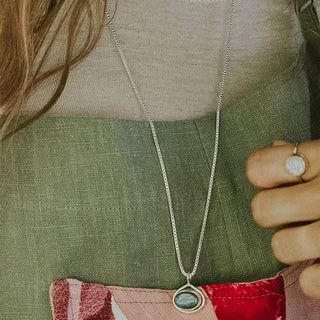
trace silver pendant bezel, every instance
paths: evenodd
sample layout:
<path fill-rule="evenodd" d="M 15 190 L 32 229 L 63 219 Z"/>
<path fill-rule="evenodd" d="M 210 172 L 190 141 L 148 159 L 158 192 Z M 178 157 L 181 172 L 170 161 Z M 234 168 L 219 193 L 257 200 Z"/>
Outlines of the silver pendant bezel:
<path fill-rule="evenodd" d="M 191 284 L 189 283 L 187 283 L 187 284 L 178 289 L 175 293 L 173 297 L 173 304 L 177 310 L 178 310 L 185 313 L 193 313 L 198 311 L 203 308 L 203 307 L 205 304 L 205 299 L 204 295 L 201 290 L 200 290 Z M 194 294 L 198 299 L 198 304 L 193 308 L 189 309 L 185 309 L 181 308 L 176 304 L 175 299 L 180 293 L 184 293 L 182 292 L 190 293 Z"/>

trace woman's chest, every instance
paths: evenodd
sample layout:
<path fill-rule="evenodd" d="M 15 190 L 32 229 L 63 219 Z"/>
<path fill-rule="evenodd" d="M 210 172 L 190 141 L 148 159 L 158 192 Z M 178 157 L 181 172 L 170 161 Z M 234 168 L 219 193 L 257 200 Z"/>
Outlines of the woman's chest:
<path fill-rule="evenodd" d="M 230 24 L 231 1 L 223 0 L 189 0 L 161 1 L 135 0 L 127 1 L 121 0 L 118 4 L 113 23 L 126 58 L 135 81 L 154 120 L 178 120 L 200 117 L 215 111 L 221 82 L 228 28 Z M 254 90 L 261 87 L 292 64 L 303 41 L 298 20 L 292 3 L 287 0 L 278 1 L 266 0 L 258 4 L 251 0 L 244 1 L 236 0 L 232 30 L 230 54 L 223 103 L 226 106 L 234 104 Z M 98 45 L 90 55 L 72 71 L 66 87 L 60 99 L 48 115 L 79 115 L 146 120 L 137 102 L 108 27 L 106 26 Z M 33 109 L 45 102 L 47 92 L 52 84 L 47 84 L 29 103 L 29 108 Z M 109 12 L 114 13 L 115 0 L 109 2 Z M 80 34 L 79 41 L 84 40 L 84 35 Z M 63 43 L 59 41 L 59 51 Z"/>

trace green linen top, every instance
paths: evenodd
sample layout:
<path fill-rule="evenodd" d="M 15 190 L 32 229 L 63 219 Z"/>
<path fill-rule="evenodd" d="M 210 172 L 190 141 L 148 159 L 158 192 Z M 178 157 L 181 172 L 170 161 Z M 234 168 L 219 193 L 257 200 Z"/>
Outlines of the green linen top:
<path fill-rule="evenodd" d="M 149 125 L 146 121 L 76 117 L 49 117 L 45 116 L 2 143 L 0 147 L 0 279 L 1 283 L 0 300 L 1 319 L 42 320 L 51 319 L 48 289 L 51 282 L 63 278 L 71 278 L 108 285 L 154 288 L 177 288 L 185 282 L 177 264 L 164 184 Z M 246 178 L 246 160 L 254 150 L 271 145 L 276 138 L 292 142 L 310 140 L 310 109 L 308 83 L 303 64 L 304 49 L 291 67 L 264 86 L 255 90 L 233 106 L 224 106 L 221 115 L 221 130 L 218 157 L 211 204 L 198 271 L 193 280 L 194 285 L 229 282 L 251 281 L 273 276 L 284 267 L 273 255 L 270 242 L 274 230 L 259 227 L 252 218 L 250 203 L 257 190 Z M 188 271 L 193 267 L 206 199 L 214 145 L 215 114 L 197 119 L 170 122 L 160 121 L 155 123 L 166 166 L 171 189 L 183 262 Z"/>

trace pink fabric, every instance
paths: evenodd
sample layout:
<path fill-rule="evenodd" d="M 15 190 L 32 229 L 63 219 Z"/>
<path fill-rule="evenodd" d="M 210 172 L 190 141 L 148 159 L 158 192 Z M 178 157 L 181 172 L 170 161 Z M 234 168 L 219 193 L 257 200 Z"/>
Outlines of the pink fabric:
<path fill-rule="evenodd" d="M 278 278 L 243 284 L 210 285 L 198 288 L 204 292 L 206 301 L 205 306 L 201 310 L 191 314 L 182 313 L 173 306 L 172 301 L 175 290 L 144 289 L 138 288 L 127 288 L 86 283 L 73 279 L 58 280 L 51 285 L 51 300 L 53 320 L 161 320 L 189 320 L 193 319 L 202 320 L 240 320 L 244 319 L 249 320 L 257 319 L 262 320 L 285 320 L 285 312 L 284 290 L 282 277 L 278 276 Z"/>
<path fill-rule="evenodd" d="M 77 280 L 73 279 L 68 279 L 70 296 L 69 300 L 68 311 L 68 317 L 75 320 L 79 320 L 79 317 L 78 317 L 80 309 L 81 291 L 81 282 Z"/>
<path fill-rule="evenodd" d="M 320 301 L 306 296 L 302 292 L 299 286 L 299 275 L 304 268 L 315 262 L 309 261 L 289 267 L 281 272 L 274 278 L 248 283 L 222 284 L 216 284 L 198 287 L 204 294 L 206 301 L 204 308 L 196 313 L 186 314 L 176 310 L 172 304 L 172 298 L 175 290 L 144 289 L 138 288 L 128 288 L 85 283 L 74 279 L 66 279 L 55 281 L 50 288 L 50 299 L 52 310 L 53 320 L 180 320 L 283 320 L 320 320 Z"/>
<path fill-rule="evenodd" d="M 173 297 L 175 290 L 144 289 L 136 288 L 110 287 L 112 293 L 117 304 L 126 316 L 128 320 L 195 320 L 193 319 L 202 320 L 217 320 L 215 313 L 210 300 L 206 296 L 206 303 L 203 309 L 191 314 L 182 313 L 175 308 L 172 303 Z"/>
<path fill-rule="evenodd" d="M 166 320 L 170 319 L 179 320 L 188 320 L 195 319 L 195 314 L 186 314 L 176 310 L 172 304 L 174 290 L 143 289 L 135 288 L 109 287 L 103 286 L 99 284 L 92 284 L 84 283 L 75 279 L 57 280 L 51 285 L 50 296 L 52 308 L 53 320 L 110 320 Z M 206 297 L 206 305 L 196 313 L 197 320 L 217 320 L 210 300 Z M 79 289 L 81 293 L 79 296 Z"/>
<path fill-rule="evenodd" d="M 305 295 L 302 291 L 300 287 L 299 281 L 299 277 L 302 271 L 307 267 L 311 265 L 316 261 L 310 260 L 292 266 L 286 269 L 279 273 L 283 276 L 285 285 L 286 299 L 287 319 L 291 320 L 320 320 L 320 300 L 316 299 L 310 297 Z"/>

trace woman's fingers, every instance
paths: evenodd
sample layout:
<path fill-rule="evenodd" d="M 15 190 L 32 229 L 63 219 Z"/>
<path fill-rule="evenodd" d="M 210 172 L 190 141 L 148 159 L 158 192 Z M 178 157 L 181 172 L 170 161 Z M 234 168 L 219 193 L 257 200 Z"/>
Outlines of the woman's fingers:
<path fill-rule="evenodd" d="M 263 190 L 255 196 L 251 204 L 254 220 L 260 225 L 267 228 L 274 227 L 278 227 L 296 222 L 320 220 L 320 178 L 315 178 L 315 179 L 305 183 L 285 187 Z"/>
<path fill-rule="evenodd" d="M 288 264 L 292 264 L 300 261 L 319 258 L 320 256 L 320 220 L 303 226 L 295 227 L 289 227 L 281 230 L 274 234 L 272 241 L 272 245 L 273 251 L 277 259 L 282 262 Z"/>
<path fill-rule="evenodd" d="M 282 140 L 275 140 L 273 144 L 273 146 L 279 146 L 288 144 L 288 143 Z"/>
<path fill-rule="evenodd" d="M 305 294 L 320 299 L 320 289 L 319 291 L 320 285 L 320 264 L 314 264 L 303 271 L 300 276 L 300 285 Z"/>
<path fill-rule="evenodd" d="M 253 153 L 247 161 L 247 176 L 253 184 L 263 190 L 256 195 L 252 202 L 252 210 L 255 221 L 263 227 L 284 227 L 280 231 L 276 232 L 272 239 L 272 248 L 277 259 L 286 264 L 292 264 L 303 260 L 318 259 L 320 254 L 320 140 L 301 143 L 298 147 L 298 154 L 302 154 L 308 165 L 307 169 L 302 176 L 304 183 L 299 183 L 299 178 L 288 173 L 286 169 L 286 161 L 293 153 L 294 145 L 281 141 L 275 141 L 272 147 L 259 150 Z M 320 265 L 316 264 L 303 271 L 300 278 L 301 288 L 306 294 L 320 299 Z M 297 222 L 305 223 L 297 226 L 291 224 Z"/>
<path fill-rule="evenodd" d="M 250 156 L 247 162 L 247 175 L 250 181 L 259 188 L 273 188 L 285 184 L 296 183 L 298 182 L 298 178 L 288 173 L 285 166 L 286 161 L 292 154 L 294 146 L 293 144 L 284 144 L 280 141 L 276 142 L 274 147 L 262 149 L 255 152 Z M 304 155 L 309 164 L 307 171 L 303 175 L 303 179 L 307 181 L 312 179 L 318 176 L 320 172 L 320 140 L 313 140 L 315 141 L 310 141 L 299 144 L 298 152 Z"/>

